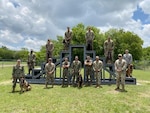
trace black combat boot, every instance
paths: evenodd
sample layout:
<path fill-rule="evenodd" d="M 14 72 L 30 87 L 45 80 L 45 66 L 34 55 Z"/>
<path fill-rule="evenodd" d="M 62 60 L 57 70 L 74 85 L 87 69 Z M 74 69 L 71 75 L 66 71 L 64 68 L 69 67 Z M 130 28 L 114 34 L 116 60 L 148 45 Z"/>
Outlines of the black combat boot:
<path fill-rule="evenodd" d="M 12 93 L 16 92 L 15 91 L 15 87 L 12 88 Z"/>
<path fill-rule="evenodd" d="M 120 90 L 120 88 L 118 87 L 116 88 L 114 89 L 116 90 Z"/>
<path fill-rule="evenodd" d="M 124 92 L 128 92 L 125 90 L 125 86 L 123 85 L 122 85 L 122 90 L 120 91 Z"/>

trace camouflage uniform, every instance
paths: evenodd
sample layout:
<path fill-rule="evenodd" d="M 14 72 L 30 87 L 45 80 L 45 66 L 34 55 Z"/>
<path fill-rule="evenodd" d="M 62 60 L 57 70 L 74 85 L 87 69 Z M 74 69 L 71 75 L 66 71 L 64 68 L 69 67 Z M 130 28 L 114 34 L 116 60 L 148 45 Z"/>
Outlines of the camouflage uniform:
<path fill-rule="evenodd" d="M 82 66 L 80 61 L 78 60 L 76 61 L 75 59 L 72 63 L 71 67 L 72 69 L 72 73 L 73 79 L 72 84 L 75 85 L 75 79 L 77 82 L 77 78 L 81 70 Z"/>
<path fill-rule="evenodd" d="M 47 89 L 48 82 L 51 80 L 52 86 L 53 88 L 54 80 L 54 76 L 55 68 L 55 64 L 51 62 L 52 63 L 47 63 L 45 67 L 46 75 L 46 82 L 45 83 Z"/>
<path fill-rule="evenodd" d="M 48 62 L 48 58 L 52 58 L 53 54 L 54 46 L 52 42 L 48 43 L 46 45 L 46 62 Z"/>
<path fill-rule="evenodd" d="M 119 89 L 120 84 L 120 80 L 121 80 L 122 90 L 124 90 L 125 85 L 125 81 L 126 69 L 126 65 L 127 67 L 126 62 L 125 60 L 121 58 L 122 59 L 118 59 L 115 61 L 115 65 L 116 77 L 116 82 L 117 88 L 115 89 Z M 121 55 L 120 55 L 121 57 L 123 56 Z"/>
<path fill-rule="evenodd" d="M 94 33 L 91 29 L 90 31 L 87 31 L 85 36 L 86 40 L 86 49 L 89 50 L 93 50 L 93 45 Z"/>
<path fill-rule="evenodd" d="M 17 66 L 13 66 L 12 76 L 13 78 L 13 88 L 12 92 L 16 91 L 15 90 L 16 85 L 17 81 L 18 80 L 19 80 L 19 84 L 20 84 L 21 91 L 23 91 L 23 89 L 21 85 L 21 78 L 24 77 L 24 67 L 19 65 L 15 65 Z"/>
<path fill-rule="evenodd" d="M 63 77 L 62 86 L 64 86 L 65 80 L 65 76 L 67 79 L 67 85 L 68 87 L 69 79 L 69 70 L 70 62 L 66 61 L 65 60 L 62 64 L 63 70 Z"/>
<path fill-rule="evenodd" d="M 113 50 L 114 48 L 114 44 L 113 40 L 109 39 L 111 40 L 106 40 L 104 43 L 104 54 L 106 58 L 106 63 L 112 63 L 113 59 L 113 53 L 114 55 Z"/>
<path fill-rule="evenodd" d="M 99 60 L 98 61 L 94 61 L 93 64 L 94 76 L 95 74 L 96 80 L 96 87 L 100 85 L 101 83 L 101 75 L 103 64 L 103 62 Z"/>
<path fill-rule="evenodd" d="M 65 32 L 65 39 L 63 41 L 64 46 L 64 50 L 68 50 L 71 42 L 72 36 L 72 31 L 70 31 L 70 28 L 69 30 Z"/>
<path fill-rule="evenodd" d="M 28 54 L 28 59 L 27 64 L 28 62 L 28 73 L 29 75 L 31 70 L 32 71 L 34 69 L 36 56 L 35 57 L 35 53 L 32 52 Z"/>
<path fill-rule="evenodd" d="M 93 65 L 92 60 L 85 60 L 84 64 L 85 64 L 86 78 L 87 85 L 89 82 L 89 74 L 90 76 L 90 86 L 92 82 L 92 74 L 93 70 L 92 65 Z"/>

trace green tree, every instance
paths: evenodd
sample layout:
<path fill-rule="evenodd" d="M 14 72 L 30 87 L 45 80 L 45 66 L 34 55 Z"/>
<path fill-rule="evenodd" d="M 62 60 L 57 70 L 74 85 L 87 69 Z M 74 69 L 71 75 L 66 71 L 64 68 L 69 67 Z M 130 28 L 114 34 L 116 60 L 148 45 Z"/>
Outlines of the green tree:
<path fill-rule="evenodd" d="M 23 48 L 22 49 L 18 51 L 14 51 L 13 56 L 14 59 L 20 59 L 24 61 L 27 61 L 28 53 L 29 53 L 28 50 L 29 49 Z"/>
<path fill-rule="evenodd" d="M 145 47 L 147 48 L 143 48 L 143 59 L 146 60 L 150 60 L 150 47 Z"/>
<path fill-rule="evenodd" d="M 13 54 L 15 52 L 9 49 L 5 46 L 2 46 L 0 49 L 0 58 L 3 59 L 13 59 Z"/>
<path fill-rule="evenodd" d="M 136 60 L 140 60 L 142 57 L 142 50 L 143 40 L 137 35 L 129 31 L 126 31 L 126 32 L 122 29 L 112 29 L 108 30 L 105 34 L 106 38 L 109 34 L 111 36 L 113 40 L 115 45 L 114 52 L 115 60 L 117 57 L 117 56 L 119 53 L 124 54 L 124 52 L 127 48 L 132 55 L 133 55 L 133 59 Z"/>

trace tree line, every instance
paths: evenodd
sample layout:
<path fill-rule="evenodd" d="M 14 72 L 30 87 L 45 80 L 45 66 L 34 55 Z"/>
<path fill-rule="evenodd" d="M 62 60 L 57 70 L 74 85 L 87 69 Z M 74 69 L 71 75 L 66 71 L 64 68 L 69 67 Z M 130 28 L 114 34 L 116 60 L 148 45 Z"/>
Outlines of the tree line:
<path fill-rule="evenodd" d="M 96 51 L 96 55 L 103 57 L 104 55 L 104 50 L 103 45 L 108 36 L 110 36 L 112 40 L 113 40 L 115 45 L 114 48 L 114 59 L 117 59 L 117 56 L 119 53 L 124 54 L 124 52 L 127 48 L 129 51 L 133 56 L 133 60 L 150 60 L 150 47 L 144 48 L 142 48 L 143 42 L 143 40 L 136 34 L 130 31 L 126 31 L 123 29 L 116 29 L 112 28 L 105 32 L 104 33 L 97 28 L 93 26 L 90 26 L 93 31 L 95 35 L 95 37 L 93 43 L 94 50 Z M 2 46 L 0 49 L 0 59 L 17 59 L 19 58 L 25 61 L 27 60 L 28 53 L 29 53 L 28 49 L 24 48 L 23 48 L 20 50 L 19 51 L 13 50 L 8 49 L 6 46 Z M 73 45 L 85 45 L 85 34 L 89 26 L 85 26 L 81 23 L 72 28 L 73 35 L 71 43 Z M 57 40 L 53 40 L 50 38 L 54 45 L 54 49 L 53 54 L 54 57 L 59 57 L 60 53 L 63 49 L 63 44 L 62 42 L 64 38 L 63 36 L 57 36 Z M 37 62 L 43 62 L 45 61 L 46 51 L 45 45 L 43 45 L 38 52 L 35 52 Z M 83 52 L 84 51 L 76 50 L 74 52 L 75 55 L 82 56 Z"/>

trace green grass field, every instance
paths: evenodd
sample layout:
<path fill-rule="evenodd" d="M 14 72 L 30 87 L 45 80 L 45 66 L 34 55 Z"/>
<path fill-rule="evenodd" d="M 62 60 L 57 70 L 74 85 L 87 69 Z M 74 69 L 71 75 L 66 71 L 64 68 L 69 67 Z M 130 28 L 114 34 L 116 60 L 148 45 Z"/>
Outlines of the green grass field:
<path fill-rule="evenodd" d="M 11 93 L 12 87 L 11 78 L 12 68 L 10 67 L 9 67 L 0 68 L 0 113 L 150 113 L 150 76 L 149 71 L 135 70 L 134 69 L 133 74 L 137 79 L 137 85 L 126 85 L 126 90 L 129 92 L 119 92 L 114 90 L 116 86 L 114 85 L 109 86 L 107 85 L 103 85 L 102 84 L 103 88 L 94 88 L 94 85 L 90 87 L 84 87 L 81 89 L 75 88 L 73 87 L 63 88 L 62 89 L 60 85 L 55 85 L 54 88 L 44 89 L 44 85 L 40 85 L 32 84 L 32 90 L 28 92 L 24 92 L 23 94 L 19 94 L 19 90 L 20 90 L 18 83 L 16 89 L 17 92 L 13 93 Z M 25 68 L 25 69 L 27 73 L 27 68 Z"/>

